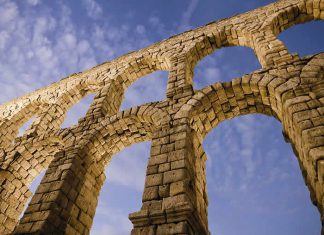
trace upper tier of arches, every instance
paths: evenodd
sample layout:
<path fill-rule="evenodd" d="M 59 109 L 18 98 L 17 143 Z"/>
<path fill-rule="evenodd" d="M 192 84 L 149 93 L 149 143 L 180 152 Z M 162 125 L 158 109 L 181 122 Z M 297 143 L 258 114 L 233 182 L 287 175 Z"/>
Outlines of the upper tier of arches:
<path fill-rule="evenodd" d="M 28 131 L 29 137 L 46 133 L 60 129 L 61 124 L 68 109 L 88 94 L 95 93 L 96 95 L 85 117 L 96 118 L 114 115 L 118 113 L 126 89 L 134 82 L 144 76 L 159 70 L 169 71 L 169 78 L 167 92 L 167 97 L 172 99 L 175 90 L 183 86 L 192 86 L 193 70 L 198 61 L 220 48 L 230 46 L 243 46 L 250 47 L 258 57 L 260 63 L 264 69 L 295 60 L 298 56 L 289 54 L 285 46 L 275 37 L 279 33 L 295 24 L 306 22 L 312 20 L 324 19 L 324 6 L 318 1 L 313 0 L 291 1 L 283 0 L 250 12 L 219 21 L 210 23 L 202 27 L 180 34 L 141 50 L 124 55 L 113 61 L 102 64 L 82 73 L 75 74 L 49 86 L 0 106 L 0 128 L 2 132 L 0 137 L 1 145 L 6 148 L 11 145 L 17 134 L 19 129 L 31 116 L 36 116 L 36 120 Z M 184 80 L 174 73 L 184 70 Z"/>

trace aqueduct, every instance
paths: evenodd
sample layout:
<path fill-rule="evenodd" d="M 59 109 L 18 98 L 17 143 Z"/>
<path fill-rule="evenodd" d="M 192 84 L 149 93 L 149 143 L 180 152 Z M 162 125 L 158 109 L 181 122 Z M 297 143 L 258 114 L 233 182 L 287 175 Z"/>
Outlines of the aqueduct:
<path fill-rule="evenodd" d="M 324 0 L 281 0 L 267 6 L 231 18 L 209 23 L 202 27 L 182 33 L 143 49 L 125 55 L 78 74 L 74 74 L 56 83 L 11 101 L 0 106 L 0 234 L 89 234 L 95 212 L 100 190 L 105 180 L 104 170 L 114 154 L 132 144 L 148 140 L 152 142 L 151 153 L 147 169 L 141 210 L 128 215 L 134 226 L 131 234 L 208 234 L 207 207 L 208 203 L 206 190 L 205 167 L 206 155 L 201 144 L 207 133 L 223 121 L 241 115 L 260 113 L 273 116 L 281 122 L 285 138 L 290 142 L 295 152 L 313 203 L 320 210 L 322 225 L 324 221 L 324 53 L 299 58 L 298 54 L 290 54 L 283 43 L 276 38 L 280 32 L 296 24 L 314 20 L 324 20 Z M 245 46 L 253 49 L 263 69 L 225 83 L 216 83 L 199 90 L 193 90 L 192 81 L 194 68 L 198 61 L 220 48 L 230 46 Z M 139 78 L 158 70 L 168 70 L 167 98 L 159 102 L 149 103 L 120 112 L 119 108 L 126 88 Z M 60 129 L 66 113 L 72 105 L 91 92 L 96 95 L 86 115 L 74 127 Z M 31 194 L 28 187 L 35 177 L 45 168 L 46 173 L 22 218 L 18 218 Z M 20 126 L 33 116 L 37 117 L 22 137 L 16 137 Z"/>

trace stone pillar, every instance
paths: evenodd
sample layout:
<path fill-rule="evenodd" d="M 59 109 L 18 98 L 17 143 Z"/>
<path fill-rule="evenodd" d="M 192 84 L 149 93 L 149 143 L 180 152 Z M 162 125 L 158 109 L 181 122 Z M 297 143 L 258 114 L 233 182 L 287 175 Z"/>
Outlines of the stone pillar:
<path fill-rule="evenodd" d="M 166 97 L 170 98 L 177 99 L 179 95 L 182 97 L 185 95 L 191 94 L 193 93 L 192 88 L 192 80 L 194 68 L 195 64 L 196 64 L 195 57 L 190 57 L 189 59 L 187 55 L 180 55 L 178 56 L 170 59 L 171 67 L 169 74 Z"/>
<path fill-rule="evenodd" d="M 197 135 L 189 126 L 185 117 L 176 121 L 173 126 L 165 126 L 160 128 L 154 135 L 151 150 L 151 154 L 148 165 L 144 191 L 142 200 L 143 204 L 140 211 L 130 214 L 129 217 L 134 225 L 131 235 L 148 234 L 157 234 L 161 235 L 170 234 L 196 234 L 205 235 L 209 234 L 207 218 L 207 200 L 205 170 L 206 155 L 205 155 Z"/>
<path fill-rule="evenodd" d="M 14 175 L 12 172 L 5 170 L 0 170 L 0 185 L 1 189 L 0 194 L 0 224 L 2 225 L 0 228 L 0 234 L 8 234 L 12 232 L 18 221 L 19 214 L 21 214 L 28 199 L 32 195 L 28 188 L 25 184 L 21 177 L 17 179 L 18 171 Z"/>
<path fill-rule="evenodd" d="M 312 201 L 315 206 L 317 206 L 321 214 L 322 225 L 324 224 L 324 136 L 324 84 L 322 79 L 324 78 L 324 54 L 319 54 L 306 65 L 303 69 L 298 87 L 286 91 L 277 95 L 282 98 L 283 107 L 282 116 L 285 136 L 288 141 L 292 143 L 294 151 L 296 153 L 306 184 L 310 191 Z M 324 230 L 322 226 L 322 234 L 324 234 Z M 279 92 L 280 88 L 276 91 Z"/>
<path fill-rule="evenodd" d="M 98 198 L 101 187 L 105 179 L 103 168 L 93 163 L 91 157 L 86 154 L 82 153 L 77 149 L 69 149 L 56 154 L 47 171 L 41 183 L 31 201 L 20 223 L 15 229 L 13 234 L 89 234 L 92 223 L 93 216 L 94 216 Z"/>
<path fill-rule="evenodd" d="M 290 54 L 284 44 L 275 36 L 271 30 L 266 31 L 262 32 L 257 32 L 253 33 L 252 38 L 254 45 L 254 49 L 259 61 L 262 66 L 263 67 L 267 67 L 279 65 L 286 62 L 290 61 L 294 58 L 298 58 L 298 57 L 295 53 L 295 55 Z"/>
<path fill-rule="evenodd" d="M 100 90 L 99 90 L 92 103 L 88 111 L 86 116 L 91 116 L 102 117 L 108 115 L 112 116 L 113 115 L 117 113 L 120 107 L 123 100 L 124 90 L 122 83 L 119 79 L 117 79 L 110 82 Z"/>

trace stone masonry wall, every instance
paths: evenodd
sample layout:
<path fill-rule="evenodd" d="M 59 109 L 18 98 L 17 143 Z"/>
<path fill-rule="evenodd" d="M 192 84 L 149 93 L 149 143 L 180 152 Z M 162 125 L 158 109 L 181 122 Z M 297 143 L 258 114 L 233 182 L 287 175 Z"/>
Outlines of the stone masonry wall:
<path fill-rule="evenodd" d="M 208 204 L 205 169 L 206 156 L 202 146 L 203 138 L 222 121 L 241 115 L 257 113 L 273 116 L 282 123 L 284 137 L 292 146 L 297 157 L 313 203 L 318 207 L 323 225 L 324 219 L 324 53 L 299 58 L 298 54 L 290 54 L 283 43 L 275 35 L 296 24 L 314 20 L 324 20 L 324 0 L 281 0 L 267 6 L 227 19 L 210 23 L 199 28 L 177 35 L 148 47 L 125 55 L 78 74 L 74 74 L 56 83 L 1 105 L 0 112 L 0 234 L 89 234 L 96 208 L 100 190 L 105 180 L 104 171 L 113 155 L 130 145 L 147 140 L 152 142 L 150 158 L 147 168 L 141 210 L 128 215 L 134 226 L 131 234 L 208 234 L 207 208 Z M 220 48 L 230 46 L 245 46 L 253 49 L 263 69 L 228 82 L 216 83 L 199 90 L 193 90 L 192 81 L 194 68 L 197 62 Z M 119 111 L 125 91 L 132 83 L 144 76 L 158 70 L 165 70 L 169 72 L 166 100 L 146 104 L 123 111 Z M 60 129 L 66 113 L 74 104 L 90 93 L 94 93 L 95 97 L 86 115 L 72 128 Z M 47 171 L 20 222 L 18 218 L 31 194 L 28 186 L 43 169 Z M 22 137 L 17 137 L 19 128 L 32 117 L 37 117 Z"/>

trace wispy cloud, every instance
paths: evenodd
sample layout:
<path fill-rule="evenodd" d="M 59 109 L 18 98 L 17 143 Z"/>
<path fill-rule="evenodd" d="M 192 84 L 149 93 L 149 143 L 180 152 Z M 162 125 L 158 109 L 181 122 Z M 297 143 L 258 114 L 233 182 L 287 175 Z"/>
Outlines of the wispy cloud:
<path fill-rule="evenodd" d="M 149 155 L 149 149 L 150 143 L 142 143 L 136 147 L 132 146 L 131 148 L 127 148 L 122 151 L 114 156 L 112 160 L 108 165 L 106 172 L 106 177 L 107 175 L 108 182 L 112 182 L 118 185 L 122 185 L 137 190 L 138 192 L 142 192 L 144 185 L 144 180 L 146 172 L 145 171 Z M 124 173 L 127 172 L 127 174 Z"/>
<path fill-rule="evenodd" d="M 190 0 L 189 4 L 186 9 L 182 15 L 179 27 L 179 29 L 183 31 L 183 30 L 187 30 L 191 28 L 190 23 L 191 18 L 199 2 L 199 0 Z"/>
<path fill-rule="evenodd" d="M 129 87 L 125 93 L 125 98 L 120 109 L 124 110 L 124 109 L 139 105 L 146 103 L 160 101 L 166 99 L 166 90 L 168 73 L 164 71 L 158 71 L 141 78 L 135 82 Z"/>
<path fill-rule="evenodd" d="M 41 0 L 27 0 L 27 3 L 33 6 L 35 6 L 39 4 L 40 4 Z"/>
<path fill-rule="evenodd" d="M 219 63 L 219 59 L 221 58 L 221 54 L 217 52 L 217 54 L 215 54 L 206 58 L 199 62 L 194 71 L 194 84 L 193 84 L 195 89 L 201 89 L 206 86 L 221 81 L 223 81 L 223 77 L 224 75 L 222 70 L 218 63 Z"/>
<path fill-rule="evenodd" d="M 149 25 L 153 28 L 155 29 L 156 33 L 157 33 L 161 35 L 166 35 L 170 34 L 171 37 L 171 33 L 166 31 L 168 30 L 166 29 L 164 24 L 161 22 L 160 18 L 159 18 L 155 16 L 151 16 L 148 20 Z"/>
<path fill-rule="evenodd" d="M 0 9 L 0 53 L 0 83 L 5 92 L 0 95 L 0 103 L 4 102 L 53 82 L 69 74 L 83 70 L 109 59 L 113 59 L 117 56 L 135 49 L 147 46 L 152 42 L 147 33 L 146 27 L 140 24 L 133 28 L 128 25 L 111 25 L 109 22 L 101 25 L 95 23 L 79 26 L 74 20 L 71 15 L 71 9 L 63 2 L 54 3 L 61 10 L 52 14 L 48 6 L 39 1 L 33 1 L 33 5 L 37 3 L 43 12 L 49 12 L 49 14 L 39 14 L 39 9 L 28 8 L 28 15 L 25 11 L 25 8 L 18 8 L 17 3 L 5 0 L 2 0 L 2 5 Z M 89 14 L 98 14 L 102 11 L 99 5 L 94 1 L 88 0 L 84 0 L 84 4 L 88 5 Z M 34 17 L 29 17 L 31 13 Z M 131 33 L 132 37 L 128 37 Z"/>
<path fill-rule="evenodd" d="M 217 181 L 217 190 L 223 191 L 232 190 L 237 190 L 231 187 L 239 187 L 240 190 L 246 190 L 250 183 L 250 179 L 254 172 L 255 166 L 255 162 L 251 158 L 255 155 L 254 151 L 256 150 L 255 145 L 256 143 L 252 140 L 256 138 L 254 128 L 255 124 L 256 124 L 253 116 L 247 116 L 240 119 L 239 123 L 238 121 L 234 122 L 232 127 L 225 123 L 222 124 L 223 129 L 219 127 L 216 131 L 223 132 L 222 139 L 218 139 L 219 143 L 215 146 L 206 145 L 207 152 L 212 151 L 216 151 L 221 158 L 228 163 L 223 170 L 225 170 L 224 174 L 217 175 L 223 179 L 217 178 L 211 179 Z M 237 163 L 242 163 L 242 164 L 237 171 L 238 166 Z M 233 138 L 233 134 L 239 137 L 240 138 Z M 238 157 L 242 157 L 244 154 L 244 159 L 238 159 Z M 212 141 L 207 139 L 206 144 Z M 212 168 L 215 166 L 208 166 Z"/>
<path fill-rule="evenodd" d="M 92 48 L 84 49 L 85 45 L 91 44 L 85 39 L 80 38 L 77 34 L 75 28 L 70 18 L 69 12 L 65 6 L 62 9 L 61 15 L 37 15 L 36 10 L 28 9 L 36 15 L 32 18 L 26 16 L 23 10 L 19 11 L 17 5 L 13 2 L 5 2 L 1 8 L 0 17 L 0 37 L 1 53 L 0 58 L 1 62 L 0 69 L 0 82 L 5 91 L 0 97 L 0 102 L 11 99 L 57 80 L 61 77 L 73 72 L 77 69 L 82 70 L 97 63 Z M 14 93 L 10 88 L 15 87 Z"/>
<path fill-rule="evenodd" d="M 96 19 L 100 17 L 102 15 L 103 11 L 100 5 L 94 0 L 82 0 L 82 3 L 85 9 L 86 9 L 87 15 L 91 18 Z"/>
<path fill-rule="evenodd" d="M 139 209 L 141 205 L 141 197 L 144 185 L 145 175 L 147 162 L 148 160 L 150 143 L 145 142 L 127 148 L 114 156 L 112 160 L 108 165 L 106 172 L 107 179 L 101 193 L 99 202 L 94 220 L 94 225 L 91 231 L 91 235 L 104 234 L 123 235 L 129 234 L 132 228 L 132 225 L 128 218 L 128 214 Z M 121 191 L 116 193 L 116 190 Z M 118 195 L 119 192 L 123 195 Z M 124 192 L 127 192 L 126 196 Z"/>
<path fill-rule="evenodd" d="M 3 1 L 2 6 L 0 9 L 0 26 L 4 26 L 7 24 L 11 23 L 15 20 L 19 13 L 17 5 L 15 3 L 7 1 Z"/>

